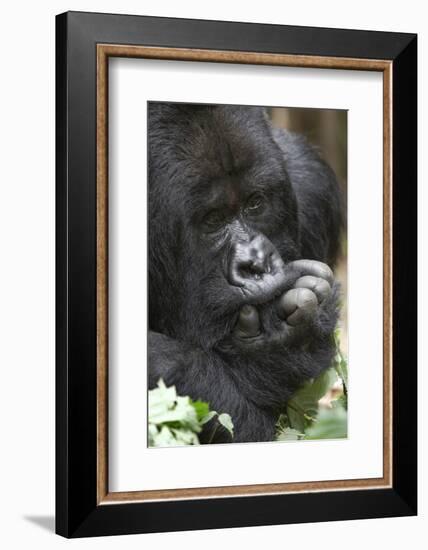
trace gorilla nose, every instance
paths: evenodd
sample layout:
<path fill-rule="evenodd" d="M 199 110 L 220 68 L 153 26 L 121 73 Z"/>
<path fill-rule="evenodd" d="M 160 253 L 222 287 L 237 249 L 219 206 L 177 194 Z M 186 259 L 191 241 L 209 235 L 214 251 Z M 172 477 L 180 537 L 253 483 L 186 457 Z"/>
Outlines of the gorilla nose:
<path fill-rule="evenodd" d="M 264 275 L 271 274 L 275 270 L 275 266 L 282 262 L 277 251 L 271 242 L 265 237 L 259 235 L 247 242 L 236 242 L 232 248 L 229 264 L 229 282 L 235 286 L 244 286 L 250 281 L 255 281 L 263 279 Z"/>

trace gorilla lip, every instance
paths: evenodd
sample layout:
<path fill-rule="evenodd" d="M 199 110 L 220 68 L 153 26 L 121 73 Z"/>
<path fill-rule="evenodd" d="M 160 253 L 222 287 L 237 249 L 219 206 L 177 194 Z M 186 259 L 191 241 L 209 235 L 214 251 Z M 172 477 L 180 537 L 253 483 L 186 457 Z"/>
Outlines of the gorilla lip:
<path fill-rule="evenodd" d="M 261 278 L 253 281 L 248 281 L 241 286 L 237 286 L 244 298 L 246 304 L 253 305 L 260 305 L 265 304 L 278 297 L 285 291 L 289 289 L 295 281 L 296 277 L 296 273 L 287 273 L 285 269 L 284 269 L 273 274 L 269 273 L 261 276 Z"/>

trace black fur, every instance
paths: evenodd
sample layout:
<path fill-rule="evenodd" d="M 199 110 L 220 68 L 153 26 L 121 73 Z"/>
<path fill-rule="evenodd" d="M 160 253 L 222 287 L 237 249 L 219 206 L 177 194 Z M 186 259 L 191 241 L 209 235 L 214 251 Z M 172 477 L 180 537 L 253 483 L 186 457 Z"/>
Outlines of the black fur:
<path fill-rule="evenodd" d="M 303 138 L 283 130 L 273 130 L 262 108 L 231 106 L 205 106 L 151 103 L 149 109 L 149 386 L 154 387 L 161 376 L 167 385 L 175 385 L 179 394 L 208 401 L 212 409 L 231 414 L 235 427 L 234 442 L 274 440 L 275 424 L 289 397 L 306 380 L 316 376 L 330 364 L 333 352 L 331 335 L 337 321 L 337 289 L 335 283 L 331 296 L 323 302 L 313 319 L 287 339 L 269 337 L 280 330 L 274 311 L 276 296 L 270 296 L 266 301 L 253 299 L 231 284 L 226 275 L 234 239 L 261 235 L 274 245 L 285 265 L 300 258 L 319 260 L 333 265 L 337 257 L 341 222 L 341 206 L 339 189 L 333 172 Z M 232 336 L 240 309 L 248 300 L 257 305 L 265 332 L 263 338 L 242 342 Z M 207 228 L 211 204 L 224 200 L 239 222 L 231 215 L 217 232 Z M 262 214 L 241 220 L 241 205 L 253 192 L 262 193 L 267 205 Z M 281 291 L 291 288 L 299 275 L 290 268 L 286 273 Z M 228 440 L 226 433 L 219 430 L 215 442 Z"/>

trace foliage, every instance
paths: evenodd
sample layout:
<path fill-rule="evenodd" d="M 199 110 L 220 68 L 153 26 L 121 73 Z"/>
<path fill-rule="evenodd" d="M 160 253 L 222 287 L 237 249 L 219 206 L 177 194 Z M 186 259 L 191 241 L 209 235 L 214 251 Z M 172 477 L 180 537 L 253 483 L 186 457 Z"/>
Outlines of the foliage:
<path fill-rule="evenodd" d="M 340 329 L 336 328 L 334 335 L 334 339 L 336 348 L 336 353 L 335 357 L 333 361 L 333 366 L 337 373 L 340 380 L 341 380 L 343 387 L 343 391 L 342 402 L 345 409 L 347 410 L 348 380 L 348 368 L 347 361 L 341 351 L 340 344 Z"/>
<path fill-rule="evenodd" d="M 306 430 L 305 439 L 330 439 L 347 438 L 347 412 L 342 406 L 338 406 L 331 409 L 324 409 L 320 411 L 315 422 Z"/>
<path fill-rule="evenodd" d="M 215 411 L 210 411 L 208 403 L 199 400 L 193 401 L 189 396 L 183 397 L 177 395 L 175 386 L 167 387 L 161 378 L 157 387 L 149 391 L 149 400 L 148 413 L 149 417 L 148 434 L 149 447 L 157 447 L 191 445 L 199 445 L 198 435 L 202 430 L 203 426 L 210 421 L 214 421 L 211 436 L 211 440 L 220 424 L 233 436 L 233 425 L 231 417 L 225 413 L 219 414 Z"/>
<path fill-rule="evenodd" d="M 277 440 L 282 441 L 286 440 L 317 439 L 334 439 L 347 437 L 347 391 L 348 377 L 347 362 L 340 349 L 340 329 L 335 329 L 334 338 L 336 351 L 332 366 L 321 374 L 318 378 L 309 381 L 295 393 L 288 403 L 285 411 L 280 417 L 277 427 Z M 329 396 L 327 408 L 320 408 L 320 402 L 325 396 Z M 332 388 L 336 387 L 339 380 L 342 389 L 338 395 L 334 395 Z"/>
<path fill-rule="evenodd" d="M 309 381 L 292 396 L 278 422 L 276 440 L 281 441 L 290 441 L 316 439 L 334 439 L 347 437 L 347 398 L 348 376 L 347 362 L 340 349 L 340 330 L 336 329 L 334 336 L 336 351 L 332 366 L 315 379 Z M 161 378 L 156 389 L 149 390 L 149 417 L 148 438 L 150 447 L 157 447 L 191 445 L 200 445 L 199 437 L 204 425 L 210 422 L 211 431 L 208 440 L 212 441 L 218 428 L 222 426 L 233 436 L 234 425 L 229 414 L 211 411 L 208 403 L 200 400 L 193 401 L 189 396 L 182 397 L 177 395 L 175 386 L 167 387 Z M 319 403 L 329 396 L 323 409 Z M 340 381 L 341 391 L 332 390 L 338 386 Z"/>
<path fill-rule="evenodd" d="M 328 391 L 333 385 L 337 378 L 336 372 L 332 367 L 322 373 L 318 378 L 309 381 L 292 396 L 287 405 L 286 412 L 291 427 L 303 433 L 307 427 L 316 419 L 318 412 L 318 402 Z"/>

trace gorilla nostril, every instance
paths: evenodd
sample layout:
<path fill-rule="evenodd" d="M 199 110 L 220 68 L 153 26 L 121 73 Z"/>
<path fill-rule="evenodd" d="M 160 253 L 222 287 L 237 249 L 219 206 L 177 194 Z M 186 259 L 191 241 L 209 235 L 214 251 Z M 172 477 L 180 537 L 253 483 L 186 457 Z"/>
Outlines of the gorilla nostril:
<path fill-rule="evenodd" d="M 251 261 L 241 262 L 238 268 L 239 273 L 241 277 L 245 279 L 254 278 L 256 279 L 261 277 L 265 270 L 263 266 L 260 262 Z"/>
<path fill-rule="evenodd" d="M 262 250 L 253 249 L 250 254 L 251 254 L 250 259 L 246 261 L 242 261 L 239 266 L 239 270 L 243 278 L 252 278 L 259 279 L 265 274 L 270 273 L 270 263 L 269 258 Z"/>
<path fill-rule="evenodd" d="M 283 264 L 281 258 L 275 248 L 266 237 L 260 235 L 248 242 L 237 241 L 230 250 L 227 267 L 228 279 L 231 285 L 243 287 L 256 282 L 261 288 L 264 283 L 263 279 L 267 275 L 275 274 Z"/>

